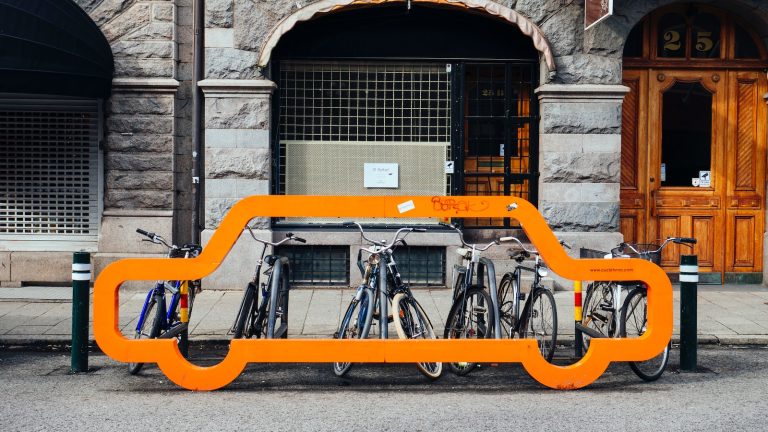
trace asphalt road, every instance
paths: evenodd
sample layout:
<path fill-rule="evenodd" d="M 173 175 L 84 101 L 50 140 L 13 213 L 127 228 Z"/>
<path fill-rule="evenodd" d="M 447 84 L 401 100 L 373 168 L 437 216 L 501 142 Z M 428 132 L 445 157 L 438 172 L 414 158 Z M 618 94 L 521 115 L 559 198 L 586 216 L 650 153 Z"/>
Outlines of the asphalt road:
<path fill-rule="evenodd" d="M 253 364 L 227 388 L 212 392 L 192 392 L 178 388 L 152 366 L 148 366 L 137 376 L 128 376 L 125 365 L 101 355 L 90 355 L 91 373 L 70 375 L 68 353 L 0 350 L 0 431 L 32 430 L 238 430 L 283 431 L 304 430 L 353 431 L 368 430 L 391 431 L 574 430 L 678 430 L 767 430 L 765 417 L 768 406 L 768 347 L 737 348 L 720 347 L 699 349 L 699 372 L 679 373 L 677 350 L 673 350 L 669 371 L 656 383 L 642 383 L 625 364 L 615 364 L 597 381 L 585 389 L 573 391 L 554 391 L 537 384 L 516 364 L 483 367 L 464 378 L 445 373 L 438 381 L 430 382 L 411 365 L 356 365 L 345 379 L 336 378 L 327 364 Z M 216 362 L 219 354 L 193 353 L 193 360 L 201 365 Z"/>

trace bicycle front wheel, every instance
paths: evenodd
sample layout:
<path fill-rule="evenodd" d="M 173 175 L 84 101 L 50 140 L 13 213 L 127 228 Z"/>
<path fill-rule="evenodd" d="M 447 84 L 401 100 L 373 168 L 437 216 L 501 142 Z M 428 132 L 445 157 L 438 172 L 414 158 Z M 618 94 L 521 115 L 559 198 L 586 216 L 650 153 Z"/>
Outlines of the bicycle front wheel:
<path fill-rule="evenodd" d="M 252 329 L 252 317 L 254 309 L 254 299 L 256 295 L 256 289 L 254 283 L 249 283 L 245 289 L 243 297 L 233 330 L 234 337 L 235 339 L 244 338 L 250 338 Z"/>
<path fill-rule="evenodd" d="M 161 329 L 161 324 L 165 318 L 163 308 L 159 306 L 159 302 L 163 302 L 163 296 L 156 294 L 149 298 L 148 302 L 144 311 L 143 321 L 133 337 L 136 339 L 153 339 L 159 336 Z M 128 368 L 129 374 L 136 375 L 142 368 L 145 363 L 129 363 Z"/>
<path fill-rule="evenodd" d="M 518 284 L 512 273 L 506 273 L 503 277 L 499 285 L 497 292 L 499 320 L 502 336 L 513 337 L 513 332 L 516 326 L 517 322 L 515 307 L 517 301 L 514 297 L 514 293 L 520 291 L 515 289 Z"/>
<path fill-rule="evenodd" d="M 614 284 L 610 282 L 595 282 L 588 285 L 582 311 L 582 325 L 596 331 L 603 337 L 614 337 L 615 327 L 613 323 L 613 300 Z M 582 333 L 583 347 L 586 352 L 592 337 L 586 333 Z"/>
<path fill-rule="evenodd" d="M 436 337 L 432 325 L 423 309 L 414 298 L 403 293 L 397 293 L 392 300 L 394 322 L 399 338 L 404 339 L 415 339 L 419 338 L 428 339 L 435 339 Z M 421 373 L 433 380 L 439 378 L 442 372 L 442 363 L 438 362 L 426 362 L 424 363 L 417 363 L 417 367 Z"/>
<path fill-rule="evenodd" d="M 645 288 L 635 288 L 626 299 L 621 313 L 620 334 L 622 338 L 627 337 L 639 337 L 645 332 L 647 325 L 647 292 Z M 631 369 L 642 379 L 646 381 L 654 381 L 660 378 L 666 368 L 669 358 L 670 344 L 667 344 L 661 353 L 650 359 L 645 361 L 635 362 L 629 362 Z"/>
<path fill-rule="evenodd" d="M 490 296 L 482 287 L 474 286 L 468 289 L 465 295 L 459 294 L 453 304 L 449 313 L 444 332 L 444 338 L 449 339 L 482 339 L 492 337 L 493 333 L 494 312 Z M 448 364 L 451 371 L 461 376 L 466 375 L 477 367 L 477 363 L 467 362 L 453 362 Z"/>
<path fill-rule="evenodd" d="M 339 328 L 333 338 L 342 339 L 363 339 L 367 338 L 373 318 L 373 311 L 375 303 L 372 290 L 362 287 L 359 298 L 356 296 L 349 305 Z M 334 362 L 333 369 L 335 375 L 340 377 L 346 374 L 352 366 L 352 362 Z"/>
<path fill-rule="evenodd" d="M 530 304 L 528 306 L 525 324 L 521 332 L 522 338 L 532 338 L 536 339 L 540 352 L 546 361 L 551 361 L 553 357 L 555 349 L 557 334 L 557 313 L 554 298 L 552 294 L 548 289 L 542 288 L 535 288 L 531 294 Z"/>

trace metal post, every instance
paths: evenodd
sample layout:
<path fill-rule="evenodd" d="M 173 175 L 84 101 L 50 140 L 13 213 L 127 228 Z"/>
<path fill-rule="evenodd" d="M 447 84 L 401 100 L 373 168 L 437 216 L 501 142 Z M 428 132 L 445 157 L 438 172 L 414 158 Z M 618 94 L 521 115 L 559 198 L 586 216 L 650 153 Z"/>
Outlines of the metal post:
<path fill-rule="evenodd" d="M 189 281 L 182 281 L 180 285 L 180 302 L 179 306 L 181 323 L 185 326 L 180 335 L 179 345 L 179 349 L 181 353 L 185 358 L 189 358 L 188 351 L 189 346 L 188 341 L 189 306 L 188 302 L 189 294 Z"/>
<path fill-rule="evenodd" d="M 698 266 L 696 255 L 681 255 L 680 268 L 680 369 L 686 371 L 695 371 L 697 367 L 697 300 Z"/>
<path fill-rule="evenodd" d="M 383 256 L 380 258 L 379 269 L 379 279 L 378 281 L 380 289 L 379 311 L 380 337 L 382 339 L 388 339 L 388 307 L 387 286 L 387 272 L 386 263 Z"/>
<path fill-rule="evenodd" d="M 73 296 L 72 301 L 72 335 L 71 358 L 71 371 L 74 373 L 83 372 L 87 372 L 88 368 L 89 322 L 89 303 L 91 272 L 90 254 L 87 252 L 75 252 L 73 256 L 72 275 Z"/>
<path fill-rule="evenodd" d="M 582 281 L 574 281 L 574 316 L 575 324 L 577 324 L 581 324 L 582 318 Z M 583 342 L 582 331 L 580 330 L 578 325 L 576 325 L 575 328 L 574 340 L 575 358 L 581 358 L 583 351 Z"/>

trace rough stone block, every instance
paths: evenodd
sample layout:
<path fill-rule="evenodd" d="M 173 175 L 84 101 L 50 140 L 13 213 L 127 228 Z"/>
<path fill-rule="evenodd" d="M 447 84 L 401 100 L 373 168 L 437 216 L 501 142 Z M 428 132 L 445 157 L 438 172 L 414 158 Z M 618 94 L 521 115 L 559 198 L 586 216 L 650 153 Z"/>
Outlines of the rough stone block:
<path fill-rule="evenodd" d="M 113 115 L 108 118 L 107 123 L 107 128 L 109 132 L 118 133 L 140 133 L 163 134 L 173 134 L 174 117 L 170 116 L 139 116 Z"/>
<path fill-rule="evenodd" d="M 108 188 L 105 197 L 105 208 L 118 209 L 160 209 L 165 210 L 173 208 L 173 191 L 137 191 L 114 189 Z"/>
<path fill-rule="evenodd" d="M 226 214 L 238 200 L 234 198 L 205 198 L 205 225 L 206 229 L 216 229 Z"/>
<path fill-rule="evenodd" d="M 112 50 L 115 58 L 141 59 L 155 58 L 153 59 L 173 59 L 174 49 L 174 43 L 171 41 L 162 41 L 158 42 L 150 41 L 119 41 L 112 44 Z"/>
<path fill-rule="evenodd" d="M 605 103 L 595 102 L 569 102 L 567 103 L 546 103 L 541 105 L 541 133 L 546 134 L 621 134 L 621 117 L 622 111 L 620 102 L 609 102 Z"/>
<path fill-rule="evenodd" d="M 123 38 L 130 33 L 142 28 L 150 23 L 151 17 L 151 5 L 147 3 L 140 3 L 132 6 L 127 11 L 122 13 L 114 19 L 100 27 L 108 41 L 112 42 Z M 115 15 L 110 12 L 105 14 L 105 16 L 110 14 Z"/>
<path fill-rule="evenodd" d="M 174 97 L 171 95 L 158 95 L 148 94 L 146 95 L 136 96 L 114 95 L 110 98 L 107 108 L 109 114 L 129 114 L 133 115 L 140 114 L 174 114 Z"/>
<path fill-rule="evenodd" d="M 174 4 L 154 4 L 152 17 L 154 21 L 159 21 L 174 22 Z"/>
<path fill-rule="evenodd" d="M 173 173 L 169 172 L 149 171 L 113 171 L 111 170 L 107 172 L 107 184 L 109 188 L 128 190 L 173 190 Z"/>
<path fill-rule="evenodd" d="M 269 131 L 258 129 L 206 129 L 205 134 L 205 143 L 207 148 L 238 148 L 265 149 L 269 149 Z"/>
<path fill-rule="evenodd" d="M 571 153 L 549 152 L 541 155 L 541 170 L 540 181 L 547 183 L 583 183 L 587 182 L 596 183 L 618 183 L 620 176 L 620 153 Z"/>
<path fill-rule="evenodd" d="M 235 151 L 227 149 L 207 149 L 205 157 L 205 164 L 206 178 L 234 178 L 257 179 L 265 180 L 269 179 L 270 167 L 270 155 L 268 150 L 256 149 L 238 149 Z"/>
<path fill-rule="evenodd" d="M 207 48 L 205 51 L 205 78 L 230 79 L 255 79 L 261 76 L 257 66 L 259 53 L 230 48 Z"/>
<path fill-rule="evenodd" d="M 547 20 L 541 24 L 541 28 L 548 40 L 555 56 L 567 56 L 580 51 L 582 38 L 584 32 L 582 24 L 584 14 L 583 9 L 576 4 L 572 3 L 569 5 L 560 7 L 558 11 L 549 16 Z M 543 6 L 545 2 L 537 2 L 539 9 Z"/>
<path fill-rule="evenodd" d="M 115 76 L 120 77 L 129 77 L 133 78 L 144 77 L 169 78 L 174 77 L 175 63 L 174 59 L 135 59 L 115 58 Z"/>
<path fill-rule="evenodd" d="M 553 82 L 557 83 L 570 84 L 578 83 L 585 84 L 620 84 L 622 75 L 622 62 L 620 56 L 614 57 L 606 57 L 599 55 L 575 54 L 555 57 L 555 61 L 557 69 L 557 74 Z"/>
<path fill-rule="evenodd" d="M 121 153 L 111 153 L 106 156 L 106 170 L 136 171 L 138 172 L 151 171 L 161 171 L 172 172 L 173 168 L 172 159 L 172 155 L 143 154 Z"/>
<path fill-rule="evenodd" d="M 173 149 L 173 141 L 174 139 L 172 135 L 136 134 L 131 134 L 111 133 L 107 135 L 107 149 L 111 152 L 145 152 L 170 153 Z"/>
<path fill-rule="evenodd" d="M 269 100 L 266 98 L 211 98 L 205 100 L 205 106 L 206 128 L 217 129 L 260 129 L 265 130 L 269 128 L 270 108 Z"/>
<path fill-rule="evenodd" d="M 174 24 L 165 22 L 152 22 L 150 24 L 137 29 L 124 37 L 125 40 L 144 41 L 163 41 L 161 40 L 173 41 L 174 33 Z"/>
<path fill-rule="evenodd" d="M 541 200 L 539 209 L 553 230 L 572 231 L 617 231 L 619 218 L 619 203 L 600 203 L 578 202 L 569 203 L 565 202 L 550 202 Z"/>
<path fill-rule="evenodd" d="M 234 9 L 233 0 L 206 0 L 205 26 L 209 27 L 231 28 L 233 24 Z"/>

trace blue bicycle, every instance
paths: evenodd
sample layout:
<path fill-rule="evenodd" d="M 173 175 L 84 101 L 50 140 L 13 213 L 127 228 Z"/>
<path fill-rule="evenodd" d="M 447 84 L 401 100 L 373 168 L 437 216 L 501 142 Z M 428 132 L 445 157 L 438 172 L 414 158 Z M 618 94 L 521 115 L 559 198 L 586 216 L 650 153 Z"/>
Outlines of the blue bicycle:
<path fill-rule="evenodd" d="M 163 281 L 157 282 L 147 295 L 145 300 L 136 326 L 134 338 L 139 339 L 169 338 L 178 337 L 188 328 L 188 318 L 191 314 L 194 297 L 200 290 L 200 280 L 188 281 Z M 182 246 L 170 245 L 159 235 L 139 229 L 136 229 L 138 233 L 148 237 L 148 241 L 157 244 L 162 244 L 168 248 L 168 258 L 193 258 L 199 255 L 202 249 L 198 244 L 186 244 Z M 187 316 L 185 320 L 180 319 L 183 312 L 181 301 L 181 293 L 185 287 L 188 294 Z M 128 372 L 135 376 L 142 368 L 145 363 L 129 363 Z M 167 303 L 166 292 L 170 293 L 170 303 Z"/>

